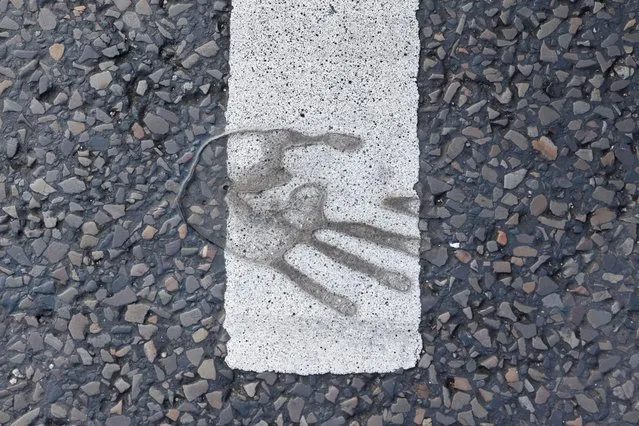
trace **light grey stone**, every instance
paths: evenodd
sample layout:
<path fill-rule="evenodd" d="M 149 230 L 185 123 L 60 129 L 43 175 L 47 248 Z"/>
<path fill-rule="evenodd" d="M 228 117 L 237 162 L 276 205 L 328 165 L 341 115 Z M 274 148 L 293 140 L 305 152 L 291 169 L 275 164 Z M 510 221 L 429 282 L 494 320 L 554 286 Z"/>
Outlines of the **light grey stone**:
<path fill-rule="evenodd" d="M 94 74 L 90 78 L 90 86 L 97 90 L 102 90 L 107 88 L 113 79 L 112 75 L 110 71 L 108 70 Z"/>
<path fill-rule="evenodd" d="M 525 177 L 527 173 L 527 169 L 521 169 L 504 175 L 504 189 L 513 189 L 517 187 L 521 183 Z"/>
<path fill-rule="evenodd" d="M 195 52 L 202 56 L 207 57 L 212 57 L 216 55 L 219 50 L 218 44 L 215 40 L 211 40 L 195 49 Z"/>
<path fill-rule="evenodd" d="M 150 307 L 145 304 L 129 304 L 126 310 L 124 319 L 128 322 L 139 323 L 139 324 L 143 323 L 147 313 L 148 313 Z"/>
<path fill-rule="evenodd" d="M 18 418 L 10 426 L 28 426 L 32 424 L 38 417 L 40 413 L 40 409 L 39 407 L 29 411 Z"/>
<path fill-rule="evenodd" d="M 562 20 L 557 18 L 553 18 L 543 24 L 542 24 L 537 32 L 537 38 L 542 39 L 553 33 L 557 28 L 561 24 Z"/>
<path fill-rule="evenodd" d="M 216 378 L 216 371 L 214 359 L 205 359 L 199 367 L 197 371 L 199 376 L 204 379 L 215 380 Z"/>
<path fill-rule="evenodd" d="M 548 46 L 545 41 L 543 41 L 540 50 L 540 61 L 543 62 L 555 63 L 558 61 L 558 57 L 557 53 L 553 48 Z"/>
<path fill-rule="evenodd" d="M 587 319 L 591 326 L 596 329 L 600 327 L 609 323 L 612 319 L 612 315 L 610 312 L 601 310 L 594 309 L 590 309 L 587 314 Z"/>
<path fill-rule="evenodd" d="M 41 178 L 37 178 L 31 185 L 30 183 L 30 188 L 35 192 L 42 195 L 47 196 L 51 194 L 56 192 L 56 190 L 47 183 Z"/>
<path fill-rule="evenodd" d="M 151 132 L 162 135 L 168 133 L 170 128 L 169 124 L 166 120 L 159 116 L 151 113 L 147 113 L 143 120 L 144 124 L 148 127 Z"/>
<path fill-rule="evenodd" d="M 86 328 L 89 324 L 89 320 L 83 315 L 78 313 L 72 316 L 69 322 L 68 326 L 69 332 L 72 338 L 76 340 L 82 340 L 85 338 Z"/>
<path fill-rule="evenodd" d="M 18 23 L 7 16 L 4 16 L 0 21 L 0 29 L 7 30 L 17 30 L 21 27 Z"/>
<path fill-rule="evenodd" d="M 48 8 L 44 7 L 39 9 L 38 17 L 37 19 L 38 23 L 43 30 L 52 30 L 56 28 L 57 24 L 57 16 Z"/>
<path fill-rule="evenodd" d="M 44 251 L 43 255 L 48 261 L 52 263 L 56 263 L 63 259 L 67 253 L 69 249 L 69 245 L 65 243 L 55 241 L 50 243 L 46 250 Z"/>
<path fill-rule="evenodd" d="M 560 116 L 555 110 L 550 107 L 544 105 L 540 108 L 539 113 L 539 117 L 541 124 L 545 126 L 552 123 L 560 118 Z"/>
<path fill-rule="evenodd" d="M 184 312 L 180 314 L 180 321 L 183 327 L 187 327 L 197 323 L 202 318 L 202 314 L 200 308 L 197 308 Z"/>
<path fill-rule="evenodd" d="M 77 194 L 82 192 L 86 190 L 86 186 L 84 182 L 76 177 L 72 177 L 62 181 L 58 184 L 65 194 Z"/>
<path fill-rule="evenodd" d="M 290 420 L 295 423 L 299 423 L 305 403 L 304 399 L 299 397 L 295 397 L 288 401 L 287 405 L 287 409 Z"/>
<path fill-rule="evenodd" d="M 199 380 L 189 384 L 183 385 L 183 389 L 184 395 L 188 401 L 192 401 L 199 397 L 207 392 L 208 388 L 208 380 Z"/>

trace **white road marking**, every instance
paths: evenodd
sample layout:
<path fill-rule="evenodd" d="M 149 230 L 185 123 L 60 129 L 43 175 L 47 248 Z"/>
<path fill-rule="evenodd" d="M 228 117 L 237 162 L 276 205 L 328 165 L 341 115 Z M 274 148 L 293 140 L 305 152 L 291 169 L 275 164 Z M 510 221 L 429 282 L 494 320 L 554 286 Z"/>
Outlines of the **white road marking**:
<path fill-rule="evenodd" d="M 414 247 L 419 237 L 417 218 L 398 209 L 382 208 L 382 201 L 394 197 L 417 197 L 412 187 L 418 178 L 419 152 L 417 136 L 418 93 L 415 79 L 418 70 L 419 42 L 416 18 L 417 1 L 349 0 L 234 0 L 231 18 L 230 78 L 227 117 L 229 131 L 245 128 L 288 128 L 316 138 L 300 142 L 304 135 L 282 132 L 230 136 L 228 169 L 233 182 L 228 223 L 226 318 L 224 325 L 229 334 L 227 362 L 230 367 L 244 370 L 289 372 L 298 374 L 380 372 L 415 367 L 422 345 L 420 335 L 419 258 L 403 247 Z M 393 281 L 405 280 L 410 289 L 401 292 Z"/>

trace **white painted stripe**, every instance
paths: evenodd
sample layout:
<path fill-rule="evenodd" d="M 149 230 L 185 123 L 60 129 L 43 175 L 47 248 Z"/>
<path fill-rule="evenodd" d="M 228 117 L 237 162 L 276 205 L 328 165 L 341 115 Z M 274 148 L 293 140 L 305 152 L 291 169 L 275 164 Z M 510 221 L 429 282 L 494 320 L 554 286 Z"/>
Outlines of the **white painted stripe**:
<path fill-rule="evenodd" d="M 228 146 L 228 168 L 233 184 L 229 201 L 228 238 L 226 256 L 227 278 L 225 327 L 229 334 L 227 364 L 233 368 L 256 371 L 272 370 L 299 374 L 377 372 L 414 367 L 421 349 L 419 283 L 419 261 L 414 249 L 419 237 L 417 217 L 381 205 L 391 197 L 416 197 L 413 187 L 418 177 L 419 152 L 417 134 L 418 94 L 416 84 L 419 49 L 418 28 L 415 16 L 418 1 L 348 0 L 234 0 L 231 21 L 230 79 L 227 118 L 229 131 L 247 128 L 284 128 L 319 137 L 313 140 L 290 132 L 268 132 L 231 136 Z M 388 288 L 405 282 L 409 287 L 407 291 Z"/>

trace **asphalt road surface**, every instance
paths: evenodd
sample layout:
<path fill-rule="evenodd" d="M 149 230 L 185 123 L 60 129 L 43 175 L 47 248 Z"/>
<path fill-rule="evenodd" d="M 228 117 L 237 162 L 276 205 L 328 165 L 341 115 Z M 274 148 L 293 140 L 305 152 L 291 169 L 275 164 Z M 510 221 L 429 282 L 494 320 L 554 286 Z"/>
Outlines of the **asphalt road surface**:
<path fill-rule="evenodd" d="M 149 424 L 244 425 L 572 425 L 635 424 L 639 422 L 638 282 L 639 166 L 638 1 L 420 1 L 416 17 L 419 27 L 418 114 L 420 220 L 420 337 L 423 343 L 415 368 L 379 373 L 301 375 L 233 370 L 225 362 L 229 337 L 224 328 L 225 263 L 223 246 L 228 212 L 223 199 L 229 188 L 225 139 L 214 142 L 204 153 L 182 203 L 190 226 L 186 226 L 171 206 L 198 146 L 210 135 L 224 131 L 229 73 L 229 25 L 234 21 L 227 1 L 98 0 L 85 4 L 39 0 L 0 0 L 0 425 L 145 425 Z"/>

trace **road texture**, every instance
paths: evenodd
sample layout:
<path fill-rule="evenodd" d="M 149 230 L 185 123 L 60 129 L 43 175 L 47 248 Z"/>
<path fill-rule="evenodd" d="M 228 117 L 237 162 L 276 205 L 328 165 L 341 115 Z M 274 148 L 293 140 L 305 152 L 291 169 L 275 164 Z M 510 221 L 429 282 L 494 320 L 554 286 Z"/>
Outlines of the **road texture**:
<path fill-rule="evenodd" d="M 31 425 L 42 424 L 141 425 L 152 424 L 243 425 L 298 424 L 325 425 L 630 425 L 639 423 L 638 289 L 639 157 L 638 83 L 639 5 L 636 1 L 421 1 L 417 15 L 420 28 L 419 113 L 422 269 L 420 334 L 424 344 L 417 367 L 385 374 L 311 375 L 242 372 L 225 365 L 228 337 L 224 329 L 224 253 L 215 245 L 225 238 L 227 180 L 225 140 L 207 148 L 183 202 L 190 223 L 201 231 L 183 225 L 171 205 L 197 146 L 207 135 L 223 131 L 228 74 L 229 4 L 224 1 L 164 2 L 137 0 L 73 2 L 0 0 L 0 424 Z"/>

